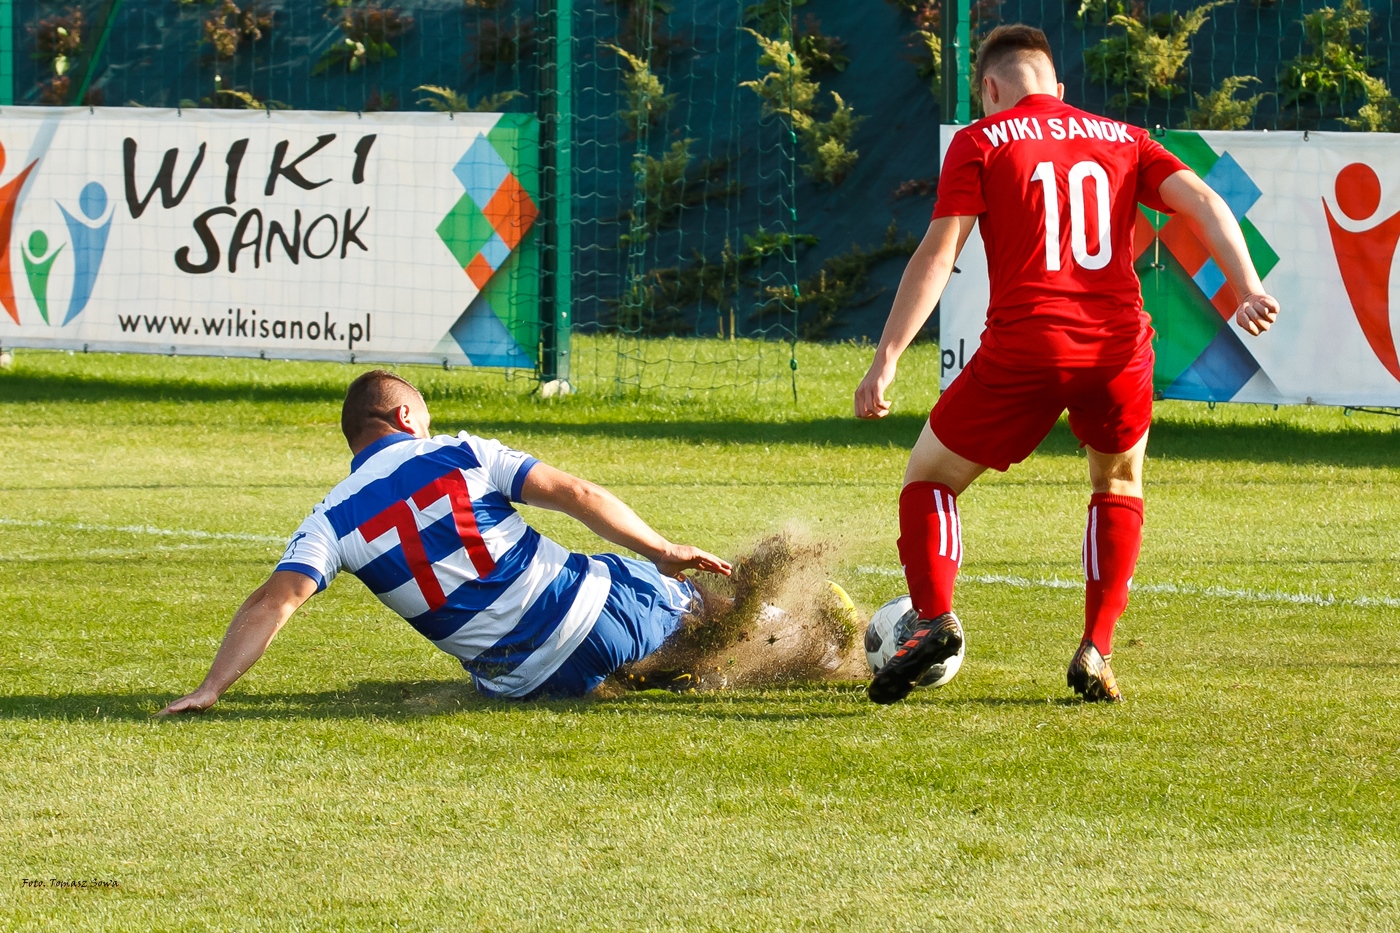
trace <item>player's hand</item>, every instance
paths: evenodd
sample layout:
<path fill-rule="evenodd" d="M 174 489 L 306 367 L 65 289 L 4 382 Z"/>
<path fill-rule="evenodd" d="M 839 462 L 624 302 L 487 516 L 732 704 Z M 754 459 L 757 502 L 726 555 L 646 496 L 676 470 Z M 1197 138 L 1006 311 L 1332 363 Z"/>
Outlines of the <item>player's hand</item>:
<path fill-rule="evenodd" d="M 198 690 L 172 702 L 154 715 L 164 717 L 182 713 L 202 712 L 213 706 L 217 701 L 219 696 L 211 691 Z"/>
<path fill-rule="evenodd" d="M 651 559 L 663 575 L 680 578 L 684 570 L 697 570 L 729 576 L 732 570 L 730 563 L 709 553 L 694 547 L 682 545 L 672 545 L 666 554 Z"/>
<path fill-rule="evenodd" d="M 1252 336 L 1258 336 L 1269 329 L 1276 319 L 1280 309 L 1277 300 L 1270 295 L 1259 293 L 1246 296 L 1239 306 L 1235 316 L 1237 324 Z"/>
<path fill-rule="evenodd" d="M 877 419 L 885 417 L 891 409 L 891 403 L 884 397 L 885 390 L 894 379 L 894 367 L 883 367 L 878 362 L 873 364 L 855 392 L 854 401 L 854 413 L 860 419 Z"/>

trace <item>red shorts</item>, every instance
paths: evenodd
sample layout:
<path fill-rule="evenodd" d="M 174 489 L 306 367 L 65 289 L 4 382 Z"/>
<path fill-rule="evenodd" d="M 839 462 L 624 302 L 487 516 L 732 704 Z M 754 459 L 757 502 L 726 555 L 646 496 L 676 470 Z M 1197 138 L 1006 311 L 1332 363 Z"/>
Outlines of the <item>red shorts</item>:
<path fill-rule="evenodd" d="M 1012 368 L 987 359 L 978 352 L 938 400 L 928 420 L 935 435 L 949 450 L 968 460 L 1002 472 L 1027 458 L 1049 433 L 1061 414 L 1068 408 L 1070 428 L 1082 444 L 1102 453 L 1119 453 L 1129 450 L 1147 433 L 1152 413 L 1154 353 L 1149 343 L 1128 363 L 1094 367 Z"/>

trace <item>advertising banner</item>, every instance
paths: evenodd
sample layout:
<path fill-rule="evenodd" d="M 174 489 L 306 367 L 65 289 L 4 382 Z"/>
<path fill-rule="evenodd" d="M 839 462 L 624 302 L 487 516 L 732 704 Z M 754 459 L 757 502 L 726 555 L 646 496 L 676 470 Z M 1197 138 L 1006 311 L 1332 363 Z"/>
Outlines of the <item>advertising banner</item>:
<path fill-rule="evenodd" d="M 512 114 L 420 114 L 25 107 L 0 112 L 0 346 L 327 360 L 369 360 L 533 368 L 538 347 L 538 129 L 535 117 Z"/>
<path fill-rule="evenodd" d="M 1156 334 L 1155 387 L 1162 397 L 1188 400 L 1400 406 L 1400 369 L 1396 338 L 1400 330 L 1400 297 L 1393 272 L 1400 235 L 1400 135 L 1363 133 L 1192 132 L 1164 131 L 1158 139 L 1219 193 L 1241 224 L 1249 250 L 1267 290 L 1282 302 L 1281 318 L 1265 336 L 1251 338 L 1232 321 L 1238 300 L 1216 264 L 1184 220 L 1139 207 L 1135 235 L 1136 268 Z M 976 351 L 985 320 L 989 292 L 983 243 L 975 230 L 962 253 L 941 306 L 942 385 L 946 387 Z M 943 127 L 943 153 L 959 126 Z"/>

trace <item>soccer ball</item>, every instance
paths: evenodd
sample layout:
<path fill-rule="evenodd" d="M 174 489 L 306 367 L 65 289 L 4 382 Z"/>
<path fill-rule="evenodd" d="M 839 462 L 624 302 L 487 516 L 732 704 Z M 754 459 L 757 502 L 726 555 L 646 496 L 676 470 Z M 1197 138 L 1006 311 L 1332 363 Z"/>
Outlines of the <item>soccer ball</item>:
<path fill-rule="evenodd" d="M 879 608 L 871 618 L 864 637 L 864 646 L 868 663 L 873 675 L 884 666 L 908 637 L 919 618 L 908 595 L 904 595 L 889 601 Z M 916 684 L 920 687 L 940 687 L 950 682 L 958 672 L 964 659 L 966 640 L 964 635 L 963 644 L 955 655 L 945 661 L 930 668 Z"/>

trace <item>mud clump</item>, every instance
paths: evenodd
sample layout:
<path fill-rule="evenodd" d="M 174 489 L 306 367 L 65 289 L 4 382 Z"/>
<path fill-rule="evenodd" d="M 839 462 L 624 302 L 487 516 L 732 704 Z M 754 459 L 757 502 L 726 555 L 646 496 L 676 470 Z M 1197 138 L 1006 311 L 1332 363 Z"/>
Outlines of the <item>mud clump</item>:
<path fill-rule="evenodd" d="M 708 691 L 864 675 L 864 661 L 856 647 L 860 621 L 833 591 L 828 579 L 838 551 L 833 543 L 801 541 L 788 532 L 765 538 L 737 560 L 731 578 L 703 574 L 692 580 L 703 595 L 703 605 L 684 619 L 680 628 L 656 653 L 619 671 L 605 690 L 660 688 Z"/>

